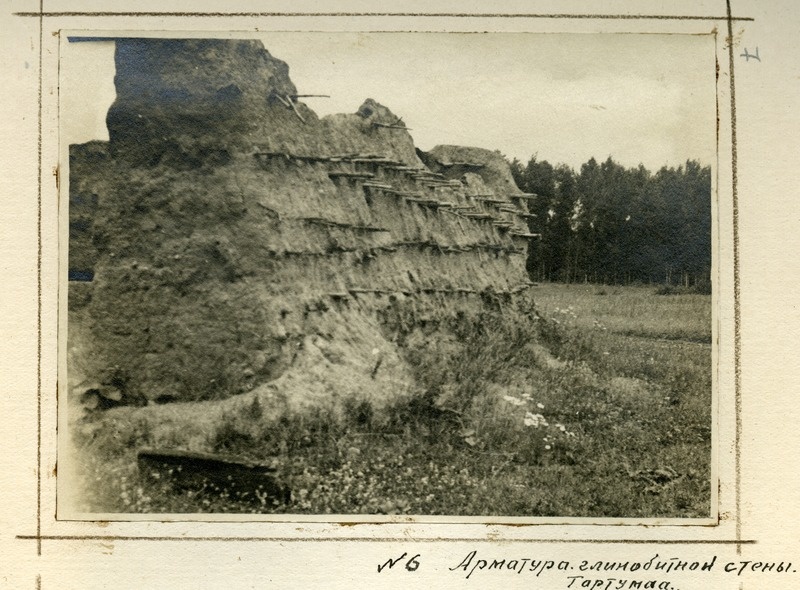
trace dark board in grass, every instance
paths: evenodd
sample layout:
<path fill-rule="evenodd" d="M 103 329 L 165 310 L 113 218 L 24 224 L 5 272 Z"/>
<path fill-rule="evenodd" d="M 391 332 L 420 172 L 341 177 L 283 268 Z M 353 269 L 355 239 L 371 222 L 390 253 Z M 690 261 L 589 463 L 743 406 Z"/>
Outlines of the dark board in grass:
<path fill-rule="evenodd" d="M 177 490 L 214 492 L 238 499 L 268 500 L 286 503 L 290 502 L 291 494 L 289 488 L 279 482 L 276 468 L 266 464 L 223 455 L 175 450 L 143 449 L 138 452 L 138 466 L 140 477 L 146 480 L 167 483 Z"/>

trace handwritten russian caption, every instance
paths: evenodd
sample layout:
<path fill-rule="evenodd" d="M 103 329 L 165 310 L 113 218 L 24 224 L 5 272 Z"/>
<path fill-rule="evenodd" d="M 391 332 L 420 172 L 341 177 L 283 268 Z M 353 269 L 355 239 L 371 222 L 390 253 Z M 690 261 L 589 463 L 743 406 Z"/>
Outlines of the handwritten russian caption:
<path fill-rule="evenodd" d="M 618 561 L 596 560 L 549 560 L 518 556 L 497 557 L 480 554 L 477 550 L 472 550 L 455 563 L 445 568 L 451 573 L 469 580 L 499 574 L 515 574 L 538 578 L 542 576 L 560 578 L 563 589 L 617 590 L 640 589 L 673 590 L 687 590 L 670 578 L 688 572 L 703 575 L 715 573 L 734 578 L 750 575 L 790 575 L 798 573 L 791 561 L 724 560 L 715 555 L 706 559 L 692 560 L 656 554 L 646 560 L 622 560 Z M 424 569 L 425 559 L 421 553 L 404 552 L 377 565 L 378 574 L 398 571 L 413 573 Z"/>

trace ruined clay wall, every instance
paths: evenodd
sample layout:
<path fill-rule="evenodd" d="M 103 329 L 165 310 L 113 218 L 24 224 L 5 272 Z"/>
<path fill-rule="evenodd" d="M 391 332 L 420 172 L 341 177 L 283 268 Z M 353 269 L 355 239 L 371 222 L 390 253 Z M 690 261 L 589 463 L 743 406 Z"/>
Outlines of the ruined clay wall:
<path fill-rule="evenodd" d="M 221 398 L 267 384 L 279 384 L 292 395 L 335 396 L 346 390 L 373 397 L 409 389 L 409 371 L 381 327 L 377 311 L 412 297 L 427 307 L 476 307 L 485 293 L 512 294 L 528 287 L 525 265 L 527 235 L 525 196 L 518 191 L 502 158 L 487 150 L 444 147 L 419 155 L 405 126 L 388 108 L 368 99 L 355 114 L 319 118 L 299 98 L 285 66 L 255 41 L 129 39 L 116 41 L 117 97 L 107 116 L 111 142 L 105 147 L 71 146 L 71 201 L 91 202 L 93 211 L 71 242 L 76 263 L 94 270 L 91 298 L 80 312 L 88 325 L 81 371 L 88 380 L 115 384 L 129 403 Z"/>

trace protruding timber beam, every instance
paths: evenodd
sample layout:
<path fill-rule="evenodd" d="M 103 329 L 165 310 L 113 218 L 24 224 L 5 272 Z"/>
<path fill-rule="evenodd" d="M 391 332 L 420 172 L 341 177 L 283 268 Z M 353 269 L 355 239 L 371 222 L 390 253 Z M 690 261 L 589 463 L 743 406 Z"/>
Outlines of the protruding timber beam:
<path fill-rule="evenodd" d="M 394 129 L 400 129 L 408 131 L 412 130 L 404 125 L 398 125 L 388 124 L 377 122 L 373 122 L 370 124 L 374 127 Z"/>

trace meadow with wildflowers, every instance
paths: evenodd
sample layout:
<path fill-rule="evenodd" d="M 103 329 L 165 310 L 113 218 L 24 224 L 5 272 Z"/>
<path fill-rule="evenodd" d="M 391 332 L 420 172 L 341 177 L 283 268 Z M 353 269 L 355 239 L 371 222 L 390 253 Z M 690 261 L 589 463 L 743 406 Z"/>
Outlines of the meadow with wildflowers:
<path fill-rule="evenodd" d="M 116 410 L 114 427 L 75 435 L 89 483 L 102 479 L 105 485 L 87 485 L 82 493 L 87 509 L 106 512 L 228 512 L 326 514 L 606 517 L 709 517 L 711 509 L 711 296 L 689 293 L 657 294 L 655 287 L 542 284 L 532 290 L 537 312 L 524 318 L 498 310 L 470 322 L 429 324 L 425 331 L 414 327 L 396 335 L 420 388 L 420 395 L 379 412 L 362 400 L 348 400 L 345 412 L 334 413 L 323 407 L 301 413 L 273 408 L 269 421 L 257 396 L 217 415 L 199 414 L 192 433 L 171 428 L 161 406 L 146 418 L 126 419 L 135 409 Z M 264 497 L 234 498 L 219 490 L 182 491 L 138 479 L 132 445 L 173 445 L 188 436 L 201 437 L 205 449 L 246 457 L 272 456 L 293 496 L 287 505 Z"/>

